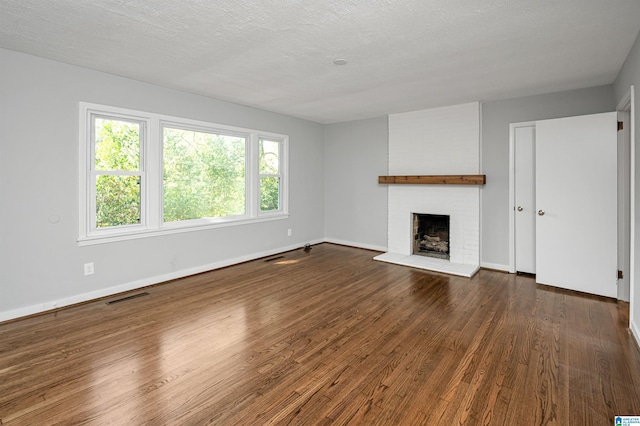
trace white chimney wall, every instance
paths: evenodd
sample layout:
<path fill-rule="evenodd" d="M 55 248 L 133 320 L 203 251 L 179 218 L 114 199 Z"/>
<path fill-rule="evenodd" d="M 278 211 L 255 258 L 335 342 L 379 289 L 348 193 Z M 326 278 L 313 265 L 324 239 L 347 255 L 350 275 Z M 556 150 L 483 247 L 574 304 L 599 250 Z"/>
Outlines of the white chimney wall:
<path fill-rule="evenodd" d="M 480 174 L 480 103 L 465 104 L 399 114 L 389 115 L 389 175 L 413 175 Z M 410 255 L 412 248 L 411 234 L 412 226 L 412 213 L 441 214 L 450 215 L 450 263 L 479 266 L 480 230 L 480 187 L 475 185 L 411 185 L 393 184 L 388 187 L 388 251 L 401 255 Z"/>

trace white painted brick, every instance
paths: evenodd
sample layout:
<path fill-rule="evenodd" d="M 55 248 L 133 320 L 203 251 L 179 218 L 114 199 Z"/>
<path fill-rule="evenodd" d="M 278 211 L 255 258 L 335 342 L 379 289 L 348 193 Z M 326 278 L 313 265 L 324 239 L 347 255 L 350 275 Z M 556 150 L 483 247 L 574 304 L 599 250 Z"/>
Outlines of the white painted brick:
<path fill-rule="evenodd" d="M 468 174 L 478 174 L 480 169 L 479 120 L 479 103 L 466 104 L 393 115 L 389 115 L 389 175 Z M 446 214 L 450 216 L 450 262 L 479 265 L 479 208 L 480 192 L 478 187 L 453 185 L 391 185 L 389 189 L 388 234 L 388 252 L 411 255 L 411 239 L 412 213 Z"/>
<path fill-rule="evenodd" d="M 475 174 L 479 172 L 479 103 L 472 103 L 392 115 L 389 116 L 389 171 L 391 175 L 414 174 Z"/>

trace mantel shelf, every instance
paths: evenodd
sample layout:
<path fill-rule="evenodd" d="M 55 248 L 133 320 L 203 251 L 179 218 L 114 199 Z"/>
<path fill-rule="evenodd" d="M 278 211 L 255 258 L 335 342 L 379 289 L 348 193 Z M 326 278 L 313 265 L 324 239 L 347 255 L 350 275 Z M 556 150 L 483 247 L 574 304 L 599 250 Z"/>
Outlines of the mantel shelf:
<path fill-rule="evenodd" d="M 486 184 L 486 175 L 420 175 L 416 176 L 378 176 L 378 184 L 446 184 L 469 185 L 482 185 Z"/>

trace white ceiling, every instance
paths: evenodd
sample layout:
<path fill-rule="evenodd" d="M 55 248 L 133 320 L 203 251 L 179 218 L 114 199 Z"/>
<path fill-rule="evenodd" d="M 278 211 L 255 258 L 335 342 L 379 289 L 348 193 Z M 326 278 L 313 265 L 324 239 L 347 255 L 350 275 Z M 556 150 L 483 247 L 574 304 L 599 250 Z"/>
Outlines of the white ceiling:
<path fill-rule="evenodd" d="M 210 0 L 0 0 L 0 46 L 7 48 L 165 86 L 324 123 L 332 123 L 465 102 L 494 100 L 612 83 L 640 30 L 640 0 Z M 349 60 L 346 66 L 332 64 L 337 57 Z"/>

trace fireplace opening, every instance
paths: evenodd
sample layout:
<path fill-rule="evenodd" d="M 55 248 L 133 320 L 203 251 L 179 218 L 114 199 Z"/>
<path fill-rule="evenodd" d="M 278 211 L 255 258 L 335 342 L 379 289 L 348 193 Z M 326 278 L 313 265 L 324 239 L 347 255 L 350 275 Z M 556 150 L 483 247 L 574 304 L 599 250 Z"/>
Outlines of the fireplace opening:
<path fill-rule="evenodd" d="M 450 221 L 450 215 L 444 215 L 422 214 L 413 213 L 413 239 L 413 254 L 443 259 L 450 259 L 449 237 Z"/>

